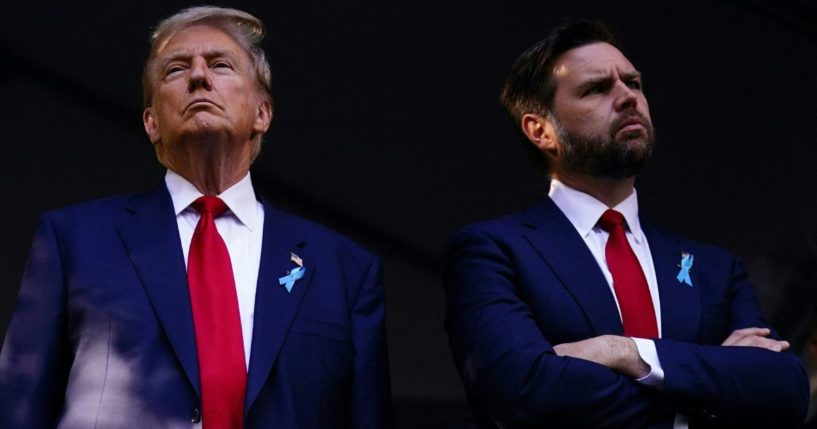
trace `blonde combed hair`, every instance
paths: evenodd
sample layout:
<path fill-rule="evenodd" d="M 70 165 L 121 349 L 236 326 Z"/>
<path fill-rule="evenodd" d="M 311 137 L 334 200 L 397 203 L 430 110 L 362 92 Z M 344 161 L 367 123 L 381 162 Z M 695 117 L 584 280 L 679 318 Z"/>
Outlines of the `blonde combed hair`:
<path fill-rule="evenodd" d="M 269 63 L 261 44 L 266 32 L 262 21 L 249 13 L 236 9 L 211 6 L 198 6 L 185 9 L 161 21 L 150 35 L 150 50 L 142 74 L 143 98 L 143 109 L 152 106 L 152 99 L 157 76 L 155 65 L 157 55 L 174 35 L 180 31 L 195 25 L 204 25 L 213 27 L 223 31 L 236 41 L 249 55 L 260 94 L 272 105 L 272 77 Z M 259 136 L 253 149 L 252 160 L 260 153 L 263 136 Z"/>

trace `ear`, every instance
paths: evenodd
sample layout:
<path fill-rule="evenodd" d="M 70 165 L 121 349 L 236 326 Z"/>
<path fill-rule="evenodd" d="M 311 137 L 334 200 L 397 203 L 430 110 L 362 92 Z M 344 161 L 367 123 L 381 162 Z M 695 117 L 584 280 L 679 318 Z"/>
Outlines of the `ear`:
<path fill-rule="evenodd" d="M 144 128 L 149 138 L 154 145 L 159 142 L 160 138 L 159 130 L 152 112 L 152 107 L 147 107 L 143 112 L 143 122 Z"/>
<path fill-rule="evenodd" d="M 523 116 L 521 122 L 521 128 L 526 137 L 542 152 L 548 154 L 555 156 L 558 150 L 557 138 L 553 124 L 547 118 L 540 115 L 528 113 Z"/>
<path fill-rule="evenodd" d="M 270 125 L 272 117 L 272 105 L 270 101 L 266 99 L 262 99 L 258 106 L 256 117 L 254 122 L 253 131 L 263 134 L 267 131 Z"/>

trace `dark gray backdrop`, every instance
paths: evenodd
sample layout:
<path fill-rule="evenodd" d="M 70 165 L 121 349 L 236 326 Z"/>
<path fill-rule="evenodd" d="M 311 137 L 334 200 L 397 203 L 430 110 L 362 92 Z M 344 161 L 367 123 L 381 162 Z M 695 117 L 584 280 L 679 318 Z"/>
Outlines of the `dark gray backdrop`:
<path fill-rule="evenodd" d="M 387 287 L 389 349 L 398 427 L 446 427 L 468 415 L 443 332 L 443 296 L 438 278 L 439 253 L 448 234 L 466 223 L 520 209 L 547 190 L 547 181 L 528 166 L 513 128 L 497 102 L 498 90 L 514 58 L 564 17 L 600 18 L 617 29 L 627 55 L 644 73 L 647 94 L 659 138 L 656 157 L 637 182 L 642 209 L 654 223 L 704 241 L 729 247 L 747 261 L 765 308 L 785 332 L 797 323 L 781 316 L 778 306 L 788 295 L 768 261 L 773 254 L 778 267 L 803 252 L 785 249 L 808 247 L 817 213 L 817 172 L 813 166 L 817 142 L 817 33 L 815 1 L 780 1 L 772 9 L 761 2 L 716 1 L 624 2 L 471 1 L 451 2 L 418 0 L 401 2 L 238 2 L 221 5 L 243 8 L 264 19 L 269 29 L 267 48 L 273 67 L 276 113 L 264 150 L 252 170 L 257 188 L 283 208 L 327 224 L 361 242 L 384 257 Z M 151 25 L 190 2 L 12 1 L 5 8 L 0 34 L 0 129 L 3 238 L 0 242 L 0 333 L 5 332 L 38 214 L 44 210 L 116 193 L 146 190 L 161 180 L 163 173 L 142 130 L 140 75 Z M 808 291 L 798 302 L 814 300 Z"/>

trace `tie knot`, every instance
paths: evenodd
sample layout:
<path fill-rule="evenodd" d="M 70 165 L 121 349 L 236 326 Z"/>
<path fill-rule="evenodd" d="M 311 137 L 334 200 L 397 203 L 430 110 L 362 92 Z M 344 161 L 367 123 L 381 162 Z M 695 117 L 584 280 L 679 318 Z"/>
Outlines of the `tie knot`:
<path fill-rule="evenodd" d="M 207 195 L 199 198 L 192 203 L 193 208 L 202 215 L 206 213 L 211 215 L 215 218 L 220 216 L 227 211 L 227 205 L 219 198 L 211 195 Z"/>
<path fill-rule="evenodd" d="M 620 212 L 610 209 L 609 209 L 604 212 L 599 220 L 599 224 L 605 231 L 610 232 L 614 229 L 618 227 L 623 227 L 625 221 L 623 216 Z"/>

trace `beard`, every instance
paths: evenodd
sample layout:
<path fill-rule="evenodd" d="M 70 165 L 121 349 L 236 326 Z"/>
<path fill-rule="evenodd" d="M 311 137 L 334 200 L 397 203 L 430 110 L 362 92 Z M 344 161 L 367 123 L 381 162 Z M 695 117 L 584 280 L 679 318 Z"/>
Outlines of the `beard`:
<path fill-rule="evenodd" d="M 648 118 L 636 113 L 618 118 L 611 126 L 607 134 L 585 135 L 566 131 L 561 122 L 555 115 L 549 114 L 562 148 L 560 167 L 566 172 L 583 174 L 591 177 L 624 178 L 635 176 L 650 157 L 655 140 L 654 128 Z M 638 117 L 645 129 L 623 133 L 617 142 L 616 136 L 623 123 L 634 116 Z"/>

